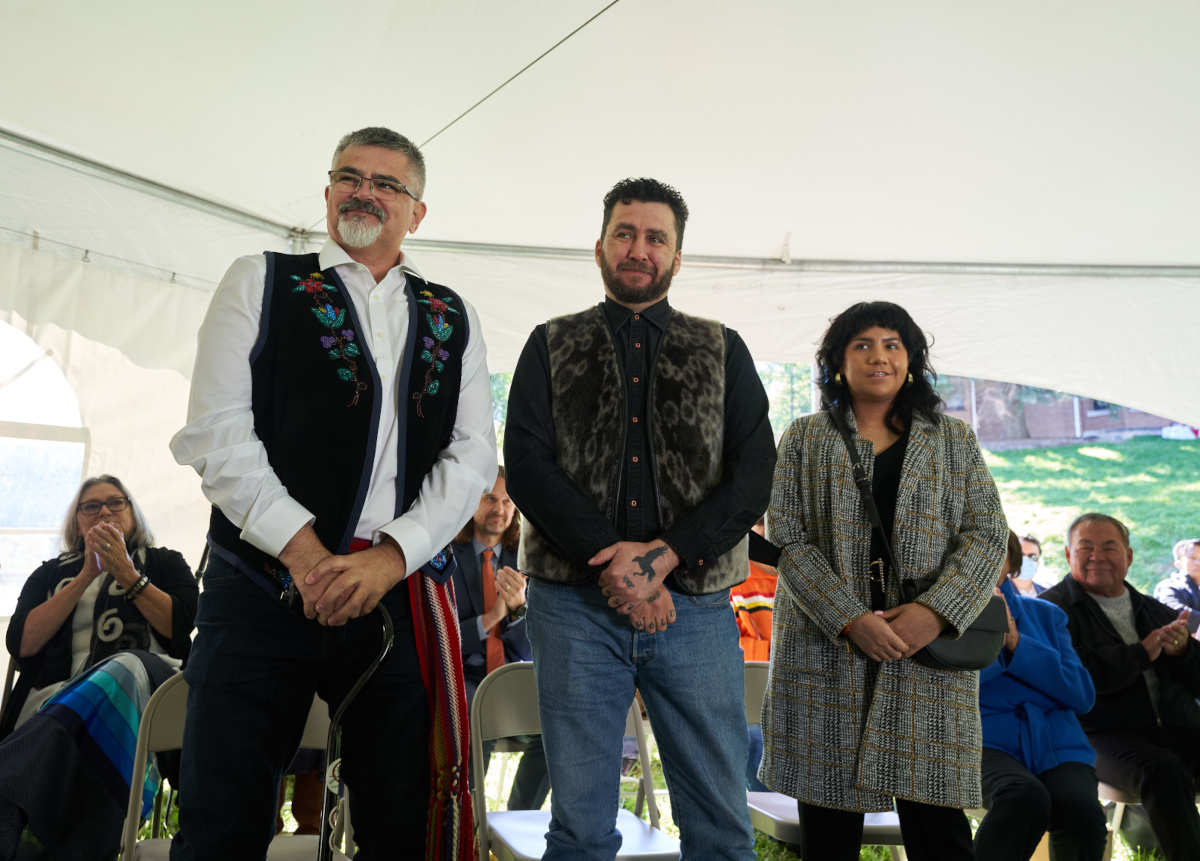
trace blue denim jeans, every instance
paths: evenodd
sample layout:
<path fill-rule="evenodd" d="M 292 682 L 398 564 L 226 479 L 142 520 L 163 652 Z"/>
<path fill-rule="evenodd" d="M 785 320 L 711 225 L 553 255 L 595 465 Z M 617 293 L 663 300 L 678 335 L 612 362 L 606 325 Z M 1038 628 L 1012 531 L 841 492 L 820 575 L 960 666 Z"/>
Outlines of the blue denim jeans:
<path fill-rule="evenodd" d="M 727 590 L 697 598 L 672 591 L 677 621 L 659 633 L 638 632 L 609 606 L 597 586 L 559 586 L 530 581 L 526 625 L 533 652 L 543 739 L 552 783 L 552 814 L 545 861 L 607 861 L 614 858 L 622 840 L 615 828 L 625 719 L 636 689 L 640 691 L 657 740 L 670 795 L 672 816 L 680 831 L 684 859 L 754 859 L 753 837 L 743 783 L 749 744 L 744 713 L 744 662 Z"/>
<path fill-rule="evenodd" d="M 333 629 L 295 615 L 246 576 L 214 554 L 204 578 L 197 614 L 197 636 L 184 674 L 189 686 L 180 787 L 180 831 L 172 844 L 171 861 L 198 859 L 263 858 L 273 836 L 280 778 L 298 746 L 315 691 L 335 710 L 381 646 L 380 621 L 374 614 Z M 404 583 L 382 599 L 394 619 L 395 647 L 344 715 L 341 767 L 361 859 L 421 857 L 428 801 L 430 717 L 416 653 L 407 587 Z"/>

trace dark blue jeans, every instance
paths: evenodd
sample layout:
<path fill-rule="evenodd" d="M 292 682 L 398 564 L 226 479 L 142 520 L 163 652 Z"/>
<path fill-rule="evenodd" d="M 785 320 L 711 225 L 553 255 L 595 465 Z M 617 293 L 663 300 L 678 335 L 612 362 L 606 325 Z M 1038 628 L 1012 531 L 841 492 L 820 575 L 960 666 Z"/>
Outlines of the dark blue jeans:
<path fill-rule="evenodd" d="M 180 829 L 171 849 L 172 861 L 198 859 L 263 858 L 273 834 L 280 777 L 296 751 L 315 691 L 330 705 L 331 715 L 381 647 L 380 621 L 375 614 L 333 629 L 296 615 L 229 564 L 214 555 L 206 572 L 196 620 L 198 632 L 185 673 L 190 688 L 181 768 Z M 403 583 L 383 598 L 395 625 L 395 647 L 348 710 L 343 722 L 342 775 L 349 797 L 359 859 L 422 857 L 428 800 L 430 717 L 416 653 L 407 586 Z"/>
<path fill-rule="evenodd" d="M 639 689 L 655 732 L 669 791 L 674 822 L 679 826 L 683 857 L 700 861 L 754 861 L 754 839 L 743 785 L 748 746 L 744 706 L 744 662 L 727 590 L 699 597 L 672 592 L 677 620 L 662 633 L 635 632 L 628 619 L 610 608 L 597 585 L 559 586 L 530 581 L 526 628 L 533 650 L 542 734 L 550 774 L 552 819 L 547 837 L 545 861 L 612 861 L 622 842 L 615 828 L 626 714 Z"/>

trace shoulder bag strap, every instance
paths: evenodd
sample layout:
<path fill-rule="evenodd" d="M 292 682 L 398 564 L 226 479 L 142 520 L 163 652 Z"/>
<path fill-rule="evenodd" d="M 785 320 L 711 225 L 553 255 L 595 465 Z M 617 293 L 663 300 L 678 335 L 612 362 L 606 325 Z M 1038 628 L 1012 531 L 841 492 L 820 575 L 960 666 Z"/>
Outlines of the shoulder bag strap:
<path fill-rule="evenodd" d="M 879 535 L 890 571 L 896 576 L 898 571 L 891 549 L 889 541 L 884 531 L 880 516 L 873 498 L 871 482 L 860 459 L 845 419 L 836 408 L 830 408 L 828 412 L 833 423 L 841 435 L 847 449 L 853 470 L 855 484 L 858 488 L 872 527 Z"/>

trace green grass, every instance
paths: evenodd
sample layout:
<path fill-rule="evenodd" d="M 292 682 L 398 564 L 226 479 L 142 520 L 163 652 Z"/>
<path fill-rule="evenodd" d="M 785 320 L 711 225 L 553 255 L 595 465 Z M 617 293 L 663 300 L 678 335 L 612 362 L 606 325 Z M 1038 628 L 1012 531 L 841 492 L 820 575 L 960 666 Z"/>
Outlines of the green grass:
<path fill-rule="evenodd" d="M 1067 573 L 1064 557 L 1064 533 L 1072 518 L 1086 511 L 1099 511 L 1120 518 L 1130 529 L 1134 556 L 1128 577 L 1137 589 L 1148 592 L 1174 569 L 1170 548 L 1178 539 L 1200 535 L 1200 442 L 1139 437 L 1124 443 L 1089 443 L 1065 447 L 985 452 L 985 457 L 998 486 L 1010 525 L 1018 534 L 1030 533 L 1043 542 L 1043 561 L 1059 578 Z"/>

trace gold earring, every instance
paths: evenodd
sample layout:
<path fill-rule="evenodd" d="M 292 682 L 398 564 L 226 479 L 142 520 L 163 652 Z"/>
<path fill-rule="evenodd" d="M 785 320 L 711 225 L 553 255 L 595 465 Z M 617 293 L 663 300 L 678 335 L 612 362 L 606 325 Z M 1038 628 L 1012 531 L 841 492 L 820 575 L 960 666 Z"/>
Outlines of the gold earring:
<path fill-rule="evenodd" d="M 843 382 L 841 375 L 839 371 L 835 376 L 834 380 L 836 384 L 840 386 Z"/>
<path fill-rule="evenodd" d="M 913 376 L 911 372 L 907 374 L 907 381 L 906 385 L 911 386 L 913 383 Z"/>

